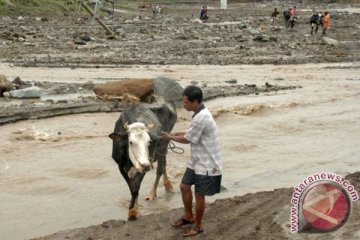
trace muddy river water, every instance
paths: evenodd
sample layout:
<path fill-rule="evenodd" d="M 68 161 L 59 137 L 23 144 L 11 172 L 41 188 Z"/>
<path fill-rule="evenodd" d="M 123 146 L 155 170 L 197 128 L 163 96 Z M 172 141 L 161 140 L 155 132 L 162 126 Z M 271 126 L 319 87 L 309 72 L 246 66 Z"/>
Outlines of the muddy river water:
<path fill-rule="evenodd" d="M 214 115 L 219 128 L 221 150 L 224 163 L 223 185 L 227 190 L 208 199 L 223 198 L 282 187 L 293 187 L 306 177 L 317 172 L 334 172 L 343 175 L 359 170 L 360 122 L 360 62 L 350 63 L 252 66 L 248 65 L 224 66 L 137 66 L 118 68 L 85 68 L 75 69 L 19 68 L 0 63 L 0 72 L 10 79 L 17 76 L 24 80 L 67 82 L 104 82 L 112 79 L 168 77 L 179 80 L 180 85 L 185 86 L 195 81 L 200 84 L 219 85 L 234 78 L 241 84 L 258 84 L 299 85 L 303 88 L 256 95 L 220 98 L 204 102 Z M 97 113 L 62 116 L 54 118 L 24 121 L 0 126 L 0 239 L 25 239 L 48 234 L 65 229 L 97 224 L 110 219 L 126 219 L 130 193 L 111 156 L 112 143 L 107 136 L 112 130 L 119 113 Z M 154 169 L 147 174 L 142 184 L 139 201 L 141 214 L 161 211 L 182 206 L 178 186 L 189 155 L 189 145 L 176 145 L 185 149 L 185 154 L 168 153 L 168 171 L 176 193 L 166 193 L 161 181 L 157 200 L 150 202 L 143 200 L 153 182 L 155 175 Z M 192 114 L 180 108 L 176 130 L 186 130 Z"/>

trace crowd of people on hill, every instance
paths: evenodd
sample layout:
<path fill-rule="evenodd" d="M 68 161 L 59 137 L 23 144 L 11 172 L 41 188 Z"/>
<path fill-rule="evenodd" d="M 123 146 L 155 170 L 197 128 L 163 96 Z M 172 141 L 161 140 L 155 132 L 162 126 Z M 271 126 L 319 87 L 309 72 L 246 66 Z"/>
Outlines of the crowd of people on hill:
<path fill-rule="evenodd" d="M 323 14 L 319 13 L 314 8 L 313 11 L 309 21 L 311 28 L 311 32 L 310 30 L 311 35 L 316 34 L 320 26 L 322 27 L 322 36 L 326 36 L 327 32 L 330 27 L 330 16 L 328 12 L 327 11 Z M 296 11 L 296 6 L 293 6 L 283 12 L 283 15 L 286 28 L 292 28 L 294 27 L 297 20 Z M 274 8 L 274 10 L 271 15 L 271 21 L 273 28 L 276 24 L 277 18 L 280 13 L 277 8 Z M 202 20 L 206 20 L 210 17 L 206 14 L 208 13 L 208 9 L 206 5 L 204 5 L 201 10 L 200 13 L 200 17 L 198 17 Z"/>
<path fill-rule="evenodd" d="M 330 27 L 331 22 L 330 19 L 330 14 L 326 11 L 322 14 L 313 9 L 312 14 L 309 19 L 309 23 L 311 27 L 311 32 L 310 30 L 311 35 L 316 34 L 320 26 L 322 27 L 322 36 L 326 36 L 327 32 Z M 283 12 L 283 15 L 286 28 L 293 28 L 295 25 L 296 20 L 297 22 L 296 10 L 296 6 L 293 6 Z M 277 9 L 276 7 L 271 14 L 271 18 L 272 26 L 275 26 L 277 19 L 277 17 L 280 13 Z"/>
<path fill-rule="evenodd" d="M 309 22 L 311 29 L 310 33 L 312 35 L 317 33 L 320 26 L 322 27 L 322 36 L 326 36 L 327 32 L 330 27 L 330 15 L 327 11 L 322 14 L 313 9 L 312 14 L 310 17 Z M 283 16 L 286 28 L 294 28 L 295 24 L 297 20 L 296 11 L 296 6 L 289 7 L 289 8 L 283 12 Z M 203 5 L 202 9 L 201 7 L 199 18 L 204 21 L 209 20 L 207 5 Z M 271 14 L 271 22 L 273 27 L 276 26 L 277 18 L 280 13 L 276 7 Z M 161 7 L 157 4 L 152 4 L 152 11 L 154 16 L 161 12 Z"/>

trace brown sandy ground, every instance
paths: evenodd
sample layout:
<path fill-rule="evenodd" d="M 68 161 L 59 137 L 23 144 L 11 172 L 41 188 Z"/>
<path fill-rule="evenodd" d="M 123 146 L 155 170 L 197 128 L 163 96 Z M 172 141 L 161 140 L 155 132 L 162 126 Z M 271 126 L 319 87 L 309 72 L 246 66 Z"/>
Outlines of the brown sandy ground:
<path fill-rule="evenodd" d="M 341 239 L 358 239 L 360 226 L 360 201 L 353 202 L 352 214 L 346 224 L 338 230 L 328 233 L 290 233 L 290 226 L 289 222 L 290 212 L 290 201 L 293 191 L 293 188 L 277 189 L 270 191 L 252 193 L 227 199 L 216 200 L 215 202 L 207 205 L 205 212 L 204 222 L 205 232 L 191 239 L 222 239 L 226 240 L 235 239 L 318 239 L 322 240 Z M 182 232 L 186 229 L 175 229 L 170 226 L 170 222 L 182 215 L 182 209 L 176 209 L 157 214 L 151 214 L 141 217 L 136 221 L 110 220 L 98 225 L 88 227 L 62 231 L 46 236 L 33 239 L 40 240 L 49 240 L 72 239 L 81 240 L 104 239 L 127 239 L 131 240 L 146 239 L 181 239 Z M 360 189 L 360 171 L 346 176 L 346 177 L 356 189 Z"/>
<path fill-rule="evenodd" d="M 75 9 L 68 12 L 69 16 L 56 15 L 36 16 L 5 16 L 0 18 L 0 59 L 21 66 L 76 67 L 99 66 L 115 66 L 127 64 L 257 64 L 275 64 L 333 62 L 355 61 L 359 60 L 360 14 L 357 10 L 360 2 L 352 1 L 303 1 L 297 5 L 298 21 L 294 29 L 286 29 L 283 21 L 282 12 L 295 3 L 291 1 L 279 1 L 275 3 L 268 1 L 228 1 L 228 8 L 224 10 L 220 9 L 219 1 L 207 1 L 210 19 L 204 23 L 199 23 L 197 20 L 202 3 L 189 1 L 167 2 L 161 3 L 162 13 L 153 17 L 148 3 L 145 8 L 139 7 L 141 1 L 128 1 L 128 11 L 117 12 L 108 16 L 103 14 L 101 18 L 115 33 L 115 39 L 110 40 L 103 30 L 86 11 L 78 13 Z M 316 8 L 319 12 L 330 11 L 332 22 L 332 26 L 327 35 L 336 43 L 324 41 L 320 36 L 321 28 L 317 36 L 311 36 L 309 22 L 312 8 Z M 275 6 L 280 12 L 276 26 L 271 27 L 270 16 Z"/>

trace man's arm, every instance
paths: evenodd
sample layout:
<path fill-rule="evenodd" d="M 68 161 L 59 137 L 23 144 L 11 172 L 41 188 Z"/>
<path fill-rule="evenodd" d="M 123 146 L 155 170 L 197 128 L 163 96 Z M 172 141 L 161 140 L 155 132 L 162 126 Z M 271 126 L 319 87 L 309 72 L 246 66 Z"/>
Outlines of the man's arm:
<path fill-rule="evenodd" d="M 179 132 L 171 133 L 163 132 L 161 136 L 161 139 L 166 141 L 170 141 L 171 140 L 180 143 L 186 144 L 191 143 L 183 136 L 185 136 L 185 132 Z"/>

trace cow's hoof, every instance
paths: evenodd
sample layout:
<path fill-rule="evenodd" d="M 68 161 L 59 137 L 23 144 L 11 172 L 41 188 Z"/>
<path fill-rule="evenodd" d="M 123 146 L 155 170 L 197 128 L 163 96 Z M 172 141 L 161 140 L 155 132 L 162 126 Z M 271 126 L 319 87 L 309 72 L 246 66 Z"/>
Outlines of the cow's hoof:
<path fill-rule="evenodd" d="M 137 220 L 138 212 L 136 209 L 130 209 L 128 213 L 128 220 L 133 221 L 133 220 Z"/>
<path fill-rule="evenodd" d="M 135 216 L 129 216 L 128 219 L 129 221 L 133 221 L 137 220 L 137 217 Z"/>
<path fill-rule="evenodd" d="M 156 198 L 156 194 L 150 194 L 146 196 L 145 199 L 145 200 L 150 201 L 154 200 Z"/>

